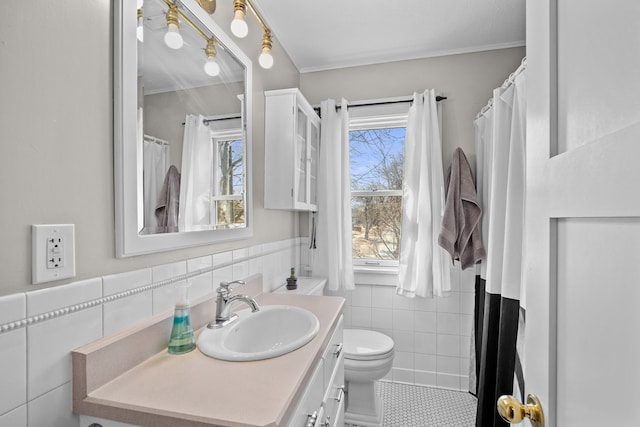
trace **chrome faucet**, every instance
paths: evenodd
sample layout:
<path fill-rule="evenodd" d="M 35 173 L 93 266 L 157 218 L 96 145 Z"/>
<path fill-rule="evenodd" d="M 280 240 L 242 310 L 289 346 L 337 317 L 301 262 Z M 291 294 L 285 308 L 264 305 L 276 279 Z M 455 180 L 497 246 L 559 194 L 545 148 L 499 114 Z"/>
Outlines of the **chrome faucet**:
<path fill-rule="evenodd" d="M 208 322 L 210 323 L 206 326 L 211 329 L 218 329 L 234 321 L 239 316 L 235 313 L 230 312 L 232 303 L 236 301 L 243 301 L 251 307 L 252 312 L 259 311 L 259 307 L 254 299 L 246 295 L 238 295 L 230 296 L 231 290 L 231 285 L 245 285 L 246 283 L 240 279 L 236 281 L 228 282 L 221 282 L 219 287 L 216 291 L 218 295 L 216 303 L 216 316 L 214 321 Z"/>

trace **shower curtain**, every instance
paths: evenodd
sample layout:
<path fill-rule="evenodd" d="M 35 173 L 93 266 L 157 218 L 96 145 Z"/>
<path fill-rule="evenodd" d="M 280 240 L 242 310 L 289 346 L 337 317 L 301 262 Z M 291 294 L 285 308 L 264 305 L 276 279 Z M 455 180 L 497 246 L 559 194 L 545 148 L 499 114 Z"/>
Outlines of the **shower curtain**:
<path fill-rule="evenodd" d="M 481 427 L 508 426 L 497 413 L 496 402 L 500 395 L 512 394 L 521 399 L 524 393 L 520 345 L 523 341 L 524 303 L 521 299 L 523 244 L 525 171 L 525 60 L 521 66 L 500 88 L 495 89 L 489 108 L 481 113 L 474 123 L 476 131 L 477 175 L 478 196 L 482 203 L 484 215 L 481 228 L 482 236 L 487 248 L 487 257 L 480 267 L 480 273 L 476 278 L 475 342 L 476 382 L 472 379 L 478 399 L 476 426 Z"/>
<path fill-rule="evenodd" d="M 143 141 L 142 149 L 143 165 L 143 210 L 144 214 L 143 219 L 145 228 L 155 228 L 157 224 L 155 213 L 156 206 L 165 177 L 170 165 L 169 154 L 169 147 L 168 142 L 144 134 L 143 119 L 143 109 L 138 107 L 137 114 L 137 141 Z"/>
<path fill-rule="evenodd" d="M 160 192 L 167 172 L 169 167 L 169 146 L 161 141 L 149 139 L 145 136 L 143 143 L 143 183 L 144 205 L 144 226 L 154 228 L 157 224 L 155 214 L 155 210 Z"/>
<path fill-rule="evenodd" d="M 429 297 L 438 296 L 450 290 L 450 271 L 451 259 L 447 252 L 438 245 L 438 236 L 441 228 L 445 197 L 442 157 L 442 145 L 438 109 L 434 90 L 427 90 L 423 93 L 414 93 L 412 105 L 409 110 L 406 133 L 403 194 L 401 247 L 399 265 L 399 284 L 397 288 L 397 294 L 409 297 Z"/>
<path fill-rule="evenodd" d="M 184 134 L 180 185 L 179 226 L 180 231 L 190 231 L 208 229 L 213 222 L 211 216 L 211 191 L 213 176 L 213 161 L 214 155 L 210 129 L 204 123 L 204 115 L 186 115 Z"/>
<path fill-rule="evenodd" d="M 322 131 L 321 135 L 319 169 L 318 175 L 325 178 L 318 182 L 318 221 L 316 239 L 318 249 L 314 249 L 314 273 L 327 278 L 327 288 L 331 291 L 356 289 L 352 261 L 352 231 L 349 142 L 349 121 L 347 101 L 342 99 L 338 110 L 334 99 L 321 102 Z"/>

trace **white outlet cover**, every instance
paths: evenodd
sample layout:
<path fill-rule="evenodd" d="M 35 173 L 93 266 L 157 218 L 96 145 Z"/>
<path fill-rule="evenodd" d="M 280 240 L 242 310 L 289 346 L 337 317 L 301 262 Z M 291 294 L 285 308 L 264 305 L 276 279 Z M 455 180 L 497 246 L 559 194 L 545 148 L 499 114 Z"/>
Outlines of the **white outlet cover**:
<path fill-rule="evenodd" d="M 32 284 L 36 284 L 60 280 L 75 276 L 75 228 L 74 224 L 34 224 L 32 227 Z M 62 249 L 54 253 L 50 253 L 55 246 Z M 57 257 L 55 262 L 48 262 L 53 257 Z M 50 239 L 55 241 L 47 244 Z"/>

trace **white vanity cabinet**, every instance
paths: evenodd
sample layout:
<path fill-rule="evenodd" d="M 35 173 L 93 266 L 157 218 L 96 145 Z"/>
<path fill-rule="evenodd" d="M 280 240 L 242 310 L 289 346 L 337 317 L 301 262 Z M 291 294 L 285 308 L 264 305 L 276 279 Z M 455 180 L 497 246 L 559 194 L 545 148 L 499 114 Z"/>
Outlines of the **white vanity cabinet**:
<path fill-rule="evenodd" d="M 317 210 L 317 188 L 320 133 L 320 118 L 297 88 L 265 91 L 265 208 L 290 210 L 313 211 Z"/>
<path fill-rule="evenodd" d="M 80 415 L 80 419 L 79 426 L 82 427 L 138 427 L 138 426 L 111 420 L 84 415 Z"/>
<path fill-rule="evenodd" d="M 336 327 L 329 343 L 323 352 L 322 358 L 314 368 L 314 372 L 301 397 L 286 427 L 342 427 L 344 423 L 344 366 L 343 343 L 343 317 L 341 316 L 337 322 Z"/>

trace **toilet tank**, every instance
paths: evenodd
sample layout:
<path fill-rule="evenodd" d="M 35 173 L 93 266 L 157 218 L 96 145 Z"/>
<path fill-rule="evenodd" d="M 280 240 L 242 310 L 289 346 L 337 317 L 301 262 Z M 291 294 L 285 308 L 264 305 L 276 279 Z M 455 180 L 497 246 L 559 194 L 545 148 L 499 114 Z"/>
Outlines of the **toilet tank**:
<path fill-rule="evenodd" d="M 326 287 L 327 280 L 326 278 L 314 277 L 298 277 L 297 285 L 297 289 L 293 290 L 287 290 L 284 284 L 278 288 L 273 291 L 273 293 L 283 293 L 303 295 L 317 295 L 322 296 L 325 285 Z"/>

